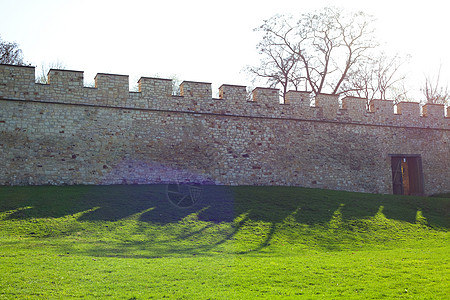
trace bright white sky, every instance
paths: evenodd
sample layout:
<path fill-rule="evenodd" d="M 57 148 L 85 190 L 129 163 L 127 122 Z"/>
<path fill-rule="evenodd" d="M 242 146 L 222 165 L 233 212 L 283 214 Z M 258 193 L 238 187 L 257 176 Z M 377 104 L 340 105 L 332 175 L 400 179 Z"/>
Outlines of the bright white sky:
<path fill-rule="evenodd" d="M 422 83 L 425 74 L 434 75 L 441 64 L 445 86 L 450 75 L 450 39 L 449 35 L 450 23 L 449 11 L 445 0 L 414 1 L 392 0 L 308 0 L 254 0 L 229 0 L 225 1 L 177 0 L 142 1 L 138 0 L 117 1 L 113 0 L 0 0 L 0 34 L 4 40 L 17 42 L 23 51 L 26 61 L 36 66 L 61 61 L 67 69 L 85 71 L 85 81 L 92 81 L 96 73 L 110 73 L 130 75 L 130 85 L 134 85 L 141 76 L 153 76 L 168 77 L 175 75 L 182 80 L 213 82 L 213 89 L 223 84 L 250 85 L 250 80 L 242 70 L 246 65 L 257 64 L 259 58 L 255 47 L 260 37 L 252 30 L 276 13 L 287 13 L 298 14 L 331 5 L 374 15 L 377 19 L 376 27 L 380 41 L 388 51 L 411 55 L 409 75 L 411 83 L 417 82 L 415 94 L 420 96 L 418 85 Z"/>

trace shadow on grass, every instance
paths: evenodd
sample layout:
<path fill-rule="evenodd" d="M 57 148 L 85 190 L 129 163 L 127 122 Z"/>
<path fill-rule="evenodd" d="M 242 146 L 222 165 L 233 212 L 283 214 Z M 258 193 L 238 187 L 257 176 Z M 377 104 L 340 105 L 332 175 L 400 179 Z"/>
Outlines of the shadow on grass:
<path fill-rule="evenodd" d="M 341 212 L 343 220 L 355 220 L 375 216 L 383 205 L 383 213 L 387 218 L 416 224 L 417 211 L 421 211 L 428 220 L 429 225 L 438 227 L 449 228 L 448 218 L 450 211 L 450 203 L 449 199 L 390 195 L 379 195 L 315 189 L 283 187 L 272 187 L 268 190 L 257 187 L 237 187 L 234 189 L 236 200 L 236 208 L 238 212 L 251 211 L 249 219 L 262 220 L 274 223 L 278 223 L 288 215 L 295 211 L 295 217 L 298 223 L 310 225 L 319 224 L 324 224 L 330 221 L 337 210 Z"/>
<path fill-rule="evenodd" d="M 0 187 L 0 212 L 16 210 L 8 216 L 8 219 L 56 218 L 88 211 L 78 218 L 79 221 L 117 221 L 145 211 L 139 218 L 143 221 L 164 224 L 178 222 L 192 213 L 200 211 L 199 216 L 200 220 L 215 222 L 231 222 L 234 218 L 234 201 L 231 190 L 225 186 L 203 186 L 203 200 L 190 207 L 184 208 L 176 207 L 168 201 L 167 196 L 166 185 L 117 185 L 113 186 L 72 186 L 58 187 L 50 186 L 28 187 Z"/>
<path fill-rule="evenodd" d="M 141 221 L 165 224 L 177 222 L 196 211 L 200 220 L 216 222 L 230 222 L 243 213 L 248 213 L 248 219 L 279 223 L 295 211 L 297 222 L 309 225 L 323 224 L 329 221 L 335 211 L 341 207 L 343 219 L 349 220 L 375 216 L 380 206 L 384 206 L 384 213 L 387 218 L 415 223 L 417 210 L 421 210 L 431 226 L 449 228 L 448 218 L 450 211 L 450 202 L 445 198 L 380 195 L 291 187 L 266 187 L 244 186 L 237 187 L 202 185 L 203 200 L 190 208 L 179 208 L 172 205 L 167 198 L 167 185 L 113 185 L 111 186 L 68 186 L 58 187 L 54 186 L 0 187 L 0 212 L 17 210 L 7 218 L 12 219 L 45 218 L 50 217 L 56 218 L 91 210 L 91 212 L 82 215 L 79 220 L 91 220 L 116 221 L 144 211 L 140 218 Z"/>
<path fill-rule="evenodd" d="M 233 239 L 249 221 L 267 224 L 262 238 L 247 251 L 259 251 L 269 246 L 277 232 L 277 226 L 289 218 L 294 218 L 296 223 L 307 225 L 324 225 L 335 219 L 338 211 L 340 220 L 355 220 L 373 217 L 383 208 L 383 214 L 389 219 L 417 223 L 418 210 L 426 220 L 427 225 L 449 229 L 450 200 L 441 198 L 410 197 L 387 195 L 378 195 L 289 187 L 252 187 L 202 186 L 202 200 L 189 208 L 178 208 L 168 201 L 167 185 L 118 185 L 116 186 L 72 186 L 58 187 L 50 186 L 28 187 L 0 187 L 0 212 L 13 211 L 6 219 L 57 218 L 82 213 L 77 221 L 116 221 L 135 216 L 144 223 L 165 225 L 177 224 L 195 213 L 196 220 L 212 223 L 189 229 L 189 222 L 184 231 L 175 233 L 165 240 L 158 240 L 154 248 L 159 249 L 165 254 L 194 253 L 204 253 Z M 133 255 L 139 257 L 138 251 L 144 251 L 150 242 L 146 241 L 127 241 L 115 249 L 102 246 L 90 248 L 90 255 L 100 255 L 127 256 L 127 251 L 136 250 Z M 212 228 L 212 224 L 231 223 L 226 231 L 207 242 L 195 244 L 195 240 Z M 176 246 L 178 241 L 191 241 L 180 247 Z"/>

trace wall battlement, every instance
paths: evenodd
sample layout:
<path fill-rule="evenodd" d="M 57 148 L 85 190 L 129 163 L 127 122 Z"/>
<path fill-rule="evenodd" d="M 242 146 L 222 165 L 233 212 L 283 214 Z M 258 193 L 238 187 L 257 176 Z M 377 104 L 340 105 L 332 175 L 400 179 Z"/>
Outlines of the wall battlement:
<path fill-rule="evenodd" d="M 401 126 L 450 129 L 450 108 L 435 104 L 426 104 L 421 108 L 417 102 L 402 102 L 397 105 L 397 113 L 394 113 L 394 101 L 373 100 L 367 111 L 365 99 L 350 97 L 342 98 L 342 108 L 340 108 L 338 95 L 318 94 L 312 100 L 309 92 L 289 91 L 286 96 L 286 103 L 280 104 L 279 89 L 257 87 L 253 91 L 249 101 L 245 86 L 228 85 L 224 84 L 219 89 L 219 99 L 212 99 L 211 83 L 187 81 L 183 81 L 180 86 L 181 96 L 172 96 L 172 81 L 168 79 L 143 77 L 138 81 L 139 92 L 129 92 L 129 77 L 125 75 L 98 73 L 95 78 L 95 88 L 83 86 L 83 71 L 50 70 L 48 76 L 48 84 L 35 84 L 34 67 L 0 65 L 0 99 L 57 102 L 69 104 L 95 105 L 134 109 L 169 110 L 202 113 L 227 114 L 247 116 L 278 118 L 295 118 L 328 121 L 360 123 L 376 125 Z M 445 113 L 447 108 L 447 118 Z"/>
<path fill-rule="evenodd" d="M 95 76 L 95 87 L 84 87 L 84 72 L 67 70 L 49 70 L 47 84 L 35 83 L 35 67 L 0 65 L 0 162 L 0 185 L 93 184 L 209 183 L 235 185 L 288 185 L 376 193 L 428 194 L 450 192 L 450 118 L 445 116 L 444 106 L 429 104 L 420 107 L 419 103 L 403 102 L 398 104 L 394 113 L 394 101 L 372 100 L 367 110 L 367 100 L 348 96 L 340 100 L 336 95 L 320 94 L 313 96 L 309 92 L 289 91 L 284 103 L 280 103 L 279 90 L 270 88 L 255 88 L 250 98 L 245 86 L 223 84 L 219 89 L 219 98 L 212 98 L 211 83 L 183 81 L 180 86 L 180 95 L 172 95 L 172 81 L 168 79 L 143 77 L 138 82 L 138 91 L 129 91 L 129 76 L 100 73 Z"/>

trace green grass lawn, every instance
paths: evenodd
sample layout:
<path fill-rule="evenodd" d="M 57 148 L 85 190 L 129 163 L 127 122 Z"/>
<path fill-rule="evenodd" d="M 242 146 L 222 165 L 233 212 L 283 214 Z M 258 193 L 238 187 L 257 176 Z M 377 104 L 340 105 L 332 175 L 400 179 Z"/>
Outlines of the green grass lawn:
<path fill-rule="evenodd" d="M 447 299 L 450 294 L 449 276 L 450 262 L 449 224 L 450 199 L 441 197 L 414 197 L 353 193 L 289 187 L 238 187 L 204 186 L 202 202 L 188 208 L 178 208 L 168 202 L 164 185 L 134 185 L 128 186 L 5 187 L 0 187 L 0 299 L 68 299 L 72 298 L 157 299 L 334 299 L 378 299 L 382 298 Z"/>

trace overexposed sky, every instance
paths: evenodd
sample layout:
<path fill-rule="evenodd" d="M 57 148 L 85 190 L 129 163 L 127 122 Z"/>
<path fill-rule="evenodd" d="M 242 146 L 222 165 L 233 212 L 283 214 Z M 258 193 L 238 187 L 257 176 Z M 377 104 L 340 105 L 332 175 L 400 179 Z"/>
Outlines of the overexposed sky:
<path fill-rule="evenodd" d="M 252 30 L 276 13 L 291 13 L 295 15 L 330 5 L 371 14 L 377 19 L 376 25 L 379 41 L 388 52 L 411 55 L 408 73 L 410 82 L 416 87 L 415 95 L 420 96 L 418 85 L 422 83 L 425 74 L 435 74 L 441 64 L 444 85 L 450 77 L 450 43 L 449 39 L 450 19 L 446 1 L 440 0 L 417 1 L 389 0 L 368 1 L 362 0 L 315 0 L 305 1 L 301 0 L 209 1 L 193 0 L 189 1 L 167 0 L 152 1 L 134 0 L 123 1 L 107 0 L 0 0 L 0 34 L 4 40 L 17 42 L 24 53 L 25 60 L 35 66 L 61 61 L 67 69 L 84 71 L 85 81 L 92 81 L 96 73 L 110 73 L 130 75 L 130 86 L 134 85 L 141 76 L 153 76 L 168 77 L 175 75 L 181 80 L 212 82 L 215 89 L 222 84 L 250 85 L 250 80 L 242 70 L 245 66 L 258 63 L 259 58 L 255 47 L 260 37 Z"/>

